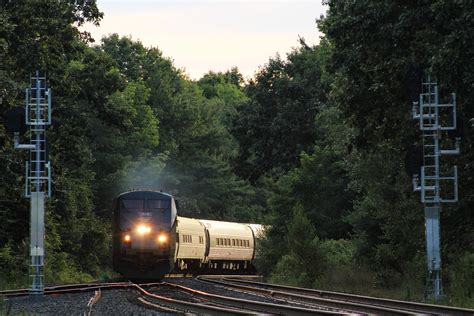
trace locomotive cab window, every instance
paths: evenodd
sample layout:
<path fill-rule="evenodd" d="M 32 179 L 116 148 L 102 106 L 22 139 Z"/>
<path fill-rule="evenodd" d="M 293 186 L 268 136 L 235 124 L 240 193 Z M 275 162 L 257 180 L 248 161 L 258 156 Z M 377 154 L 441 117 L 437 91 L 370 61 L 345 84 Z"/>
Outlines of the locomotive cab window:
<path fill-rule="evenodd" d="M 169 209 L 171 206 L 171 200 L 154 199 L 151 199 L 147 200 L 147 208 L 152 209 Z"/>
<path fill-rule="evenodd" d="M 143 210 L 144 206 L 144 201 L 142 200 L 122 200 L 121 207 L 123 209 L 129 211 L 139 211 Z"/>

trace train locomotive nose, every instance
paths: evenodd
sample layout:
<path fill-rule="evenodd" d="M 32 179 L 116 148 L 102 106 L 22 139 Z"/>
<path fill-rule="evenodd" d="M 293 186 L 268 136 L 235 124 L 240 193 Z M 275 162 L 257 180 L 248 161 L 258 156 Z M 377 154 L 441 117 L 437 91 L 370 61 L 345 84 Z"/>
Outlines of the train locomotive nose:
<path fill-rule="evenodd" d="M 155 191 L 129 191 L 122 194 L 116 198 L 114 208 L 114 229 L 113 258 L 114 270 L 126 277 L 148 278 L 155 279 L 169 272 L 171 268 L 171 260 L 174 249 L 171 234 L 176 218 L 176 206 L 172 195 Z"/>

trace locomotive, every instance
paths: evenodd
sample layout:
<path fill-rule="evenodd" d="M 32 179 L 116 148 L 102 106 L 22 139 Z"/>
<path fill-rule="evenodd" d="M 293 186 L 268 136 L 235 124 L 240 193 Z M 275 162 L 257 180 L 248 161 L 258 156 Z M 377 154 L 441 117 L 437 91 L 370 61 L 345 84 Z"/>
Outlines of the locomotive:
<path fill-rule="evenodd" d="M 113 267 L 115 271 L 128 278 L 155 279 L 171 272 L 202 273 L 249 272 L 253 270 L 253 261 L 255 257 L 255 247 L 257 238 L 263 233 L 263 226 L 256 224 L 245 224 L 188 218 L 177 215 L 176 202 L 172 196 L 163 192 L 151 191 L 131 191 L 119 195 L 114 201 L 113 246 Z"/>

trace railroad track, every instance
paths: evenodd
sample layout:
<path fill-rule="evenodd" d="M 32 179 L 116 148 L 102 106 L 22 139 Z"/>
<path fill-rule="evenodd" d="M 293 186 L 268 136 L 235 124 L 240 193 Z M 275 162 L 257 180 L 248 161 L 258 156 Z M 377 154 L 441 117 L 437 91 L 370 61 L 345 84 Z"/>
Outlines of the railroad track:
<path fill-rule="evenodd" d="M 128 281 L 112 282 L 99 282 L 76 284 L 61 285 L 45 287 L 44 290 L 44 294 L 52 294 L 71 293 L 83 291 L 90 291 L 100 289 L 116 289 L 129 287 L 132 282 Z M 261 279 L 261 276 L 255 275 L 202 275 L 203 277 L 220 279 L 225 278 L 248 280 L 257 280 Z M 8 297 L 21 296 L 25 296 L 30 294 L 30 289 L 15 289 L 13 290 L 4 290 L 0 291 L 0 296 Z M 163 277 L 164 279 L 185 278 L 195 278 L 197 275 L 180 273 L 181 274 L 167 274 Z M 152 282 L 150 283 L 141 283 L 151 285 L 161 283 L 159 282 Z"/>
<path fill-rule="evenodd" d="M 358 313 L 363 314 L 401 315 L 428 314 L 474 315 L 474 310 L 377 298 L 333 292 L 300 288 L 270 284 L 254 281 L 255 277 L 222 275 L 224 276 L 199 276 L 193 280 L 184 278 L 180 281 L 174 282 L 184 282 L 187 286 L 169 282 L 157 282 L 140 284 L 129 282 L 95 283 L 64 285 L 45 288 L 45 295 L 75 293 L 89 291 L 93 293 L 86 307 L 86 315 L 92 315 L 93 307 L 101 298 L 102 290 L 123 289 L 131 289 L 134 297 L 133 303 L 142 305 L 147 308 L 167 312 L 187 313 L 185 312 L 224 315 L 259 314 L 264 313 L 298 315 L 325 315 Z M 10 297 L 30 295 L 27 288 L 18 290 L 0 291 L 0 296 Z M 203 290 L 201 284 L 207 284 L 207 289 Z M 234 293 L 240 293 L 241 297 L 235 297 Z"/>
<path fill-rule="evenodd" d="M 200 303 L 191 303 L 183 301 L 178 302 L 172 301 L 168 298 L 162 296 L 156 297 L 154 293 L 149 292 L 146 294 L 150 297 L 155 297 L 168 307 L 176 308 L 181 311 L 198 313 L 223 314 L 259 314 L 263 313 L 297 315 L 341 315 L 348 314 L 343 311 L 330 311 L 318 308 L 312 308 L 297 306 L 286 304 L 282 304 L 263 302 L 209 293 L 173 283 L 163 282 L 163 285 L 174 288 L 178 291 L 186 292 L 194 298 L 199 298 Z M 212 310 L 214 308 L 218 308 L 218 310 Z M 211 311 L 207 308 L 212 307 Z"/>
<path fill-rule="evenodd" d="M 335 292 L 285 286 L 254 281 L 225 278 L 219 280 L 202 277 L 196 277 L 200 280 L 224 286 L 237 288 L 244 291 L 259 293 L 263 295 L 285 299 L 292 301 L 302 301 L 311 304 L 321 305 L 331 307 L 338 307 L 345 310 L 358 313 L 403 315 L 424 314 L 474 315 L 474 310 L 448 306 L 436 305 L 379 298 Z"/>
<path fill-rule="evenodd" d="M 112 283 L 97 283 L 77 284 L 73 284 L 53 286 L 44 288 L 44 294 L 49 295 L 53 294 L 74 293 L 78 292 L 99 290 L 108 289 L 114 289 L 125 288 L 130 286 L 130 282 L 114 282 Z M 0 291 L 0 296 L 8 297 L 23 296 L 30 295 L 29 289 L 17 289 L 13 290 L 8 290 Z"/>
<path fill-rule="evenodd" d="M 140 284 L 129 282 L 116 282 L 110 283 L 75 284 L 51 287 L 46 287 L 44 291 L 45 295 L 64 294 L 88 291 L 92 291 L 93 295 L 88 302 L 87 306 L 84 306 L 87 315 L 91 315 L 93 310 L 93 305 L 99 301 L 104 290 L 119 289 L 135 289 L 139 294 L 136 301 L 149 308 L 167 312 L 176 312 L 181 313 L 185 312 L 224 315 L 254 315 L 263 313 L 301 315 L 340 315 L 344 313 L 297 306 L 255 301 L 239 298 L 209 293 L 173 283 L 163 282 L 159 282 Z M 28 289 L 18 289 L 20 290 L 1 291 L 0 296 L 12 297 L 29 295 Z"/>

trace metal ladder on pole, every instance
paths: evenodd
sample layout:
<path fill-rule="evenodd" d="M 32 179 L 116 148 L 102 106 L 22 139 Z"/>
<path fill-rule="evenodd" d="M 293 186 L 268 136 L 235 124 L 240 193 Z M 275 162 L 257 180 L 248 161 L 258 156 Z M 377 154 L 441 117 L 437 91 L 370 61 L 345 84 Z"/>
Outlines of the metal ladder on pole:
<path fill-rule="evenodd" d="M 432 81 L 430 75 L 422 84 L 422 91 L 420 95 L 419 102 L 415 102 L 412 111 L 412 118 L 419 121 L 419 127 L 422 132 L 423 154 L 424 165 L 420 169 L 421 179 L 415 174 L 413 178 L 413 190 L 421 192 L 421 201 L 424 205 L 428 276 L 425 291 L 425 297 L 431 297 L 438 301 L 443 295 L 441 272 L 440 229 L 440 221 L 441 203 L 454 203 L 458 201 L 458 180 L 457 169 L 455 165 L 452 175 L 442 176 L 440 168 L 440 159 L 442 155 L 458 155 L 460 151 L 459 139 L 456 139 L 455 148 L 447 150 L 440 150 L 440 142 L 443 131 L 456 129 L 456 98 L 453 92 L 451 103 L 445 104 L 440 104 L 437 83 Z M 453 188 L 452 197 L 446 198 L 442 196 L 442 183 L 452 180 Z M 447 109 L 452 121 L 451 125 L 442 125 L 440 111 L 443 107 Z"/>
<path fill-rule="evenodd" d="M 31 209 L 30 220 L 30 265 L 32 284 L 30 291 L 31 294 L 42 294 L 44 291 L 43 279 L 44 277 L 43 272 L 45 252 L 45 198 L 51 196 L 51 165 L 47 158 L 46 130 L 46 126 L 51 124 L 51 90 L 47 88 L 45 77 L 40 77 L 38 70 L 35 76 L 31 78 L 30 84 L 30 88 L 26 90 L 25 124 L 30 127 L 30 144 L 17 147 L 21 149 L 29 149 L 29 160 L 26 164 L 26 174 L 25 197 L 30 198 L 30 205 Z"/>

